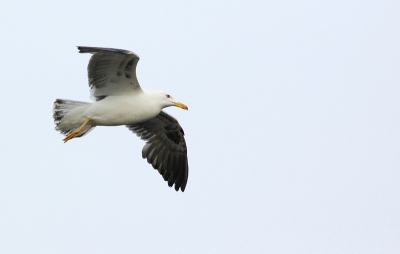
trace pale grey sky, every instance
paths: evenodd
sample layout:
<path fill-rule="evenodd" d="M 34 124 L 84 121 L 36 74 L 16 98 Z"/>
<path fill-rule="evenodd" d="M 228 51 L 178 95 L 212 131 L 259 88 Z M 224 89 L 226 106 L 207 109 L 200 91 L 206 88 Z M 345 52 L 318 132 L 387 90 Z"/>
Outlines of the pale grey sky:
<path fill-rule="evenodd" d="M 400 74 L 400 3 L 396 1 L 116 1 L 44 1 L 9 1 L 3 3 L 0 17 L 2 90 L 1 97 L 0 226 L 0 253 L 308 253 L 400 253 Z M 177 118 L 185 130 L 188 147 L 190 173 L 186 191 L 177 193 L 166 184 L 158 173 L 141 158 L 142 141 L 124 127 L 99 127 L 85 137 L 63 144 L 61 135 L 55 131 L 52 116 L 52 103 L 57 98 L 89 101 L 86 67 L 90 55 L 78 55 L 77 45 L 121 48 L 133 51 L 141 57 L 137 71 L 139 81 L 144 88 L 166 90 L 190 108 L 187 112 L 174 107 L 165 110 Z"/>

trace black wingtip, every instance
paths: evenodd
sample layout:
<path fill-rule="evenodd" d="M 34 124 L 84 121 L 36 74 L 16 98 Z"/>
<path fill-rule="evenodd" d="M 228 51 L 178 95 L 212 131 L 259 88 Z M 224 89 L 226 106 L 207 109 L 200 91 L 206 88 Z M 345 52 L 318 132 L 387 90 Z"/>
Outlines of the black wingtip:
<path fill-rule="evenodd" d="M 80 46 L 76 46 L 78 49 L 80 54 L 81 53 L 88 53 L 89 52 L 88 49 L 89 48 L 91 47 Z"/>
<path fill-rule="evenodd" d="M 182 193 L 183 192 L 185 191 L 185 188 L 181 186 L 177 185 L 175 185 L 174 188 L 176 192 L 179 192 L 180 189 Z M 172 187 L 171 185 L 170 187 Z"/>
<path fill-rule="evenodd" d="M 78 49 L 80 54 L 81 53 L 88 53 L 107 52 L 114 53 L 134 55 L 138 58 L 139 58 L 136 54 L 130 51 L 122 49 L 112 48 L 97 47 L 83 46 L 76 46 Z"/>
<path fill-rule="evenodd" d="M 77 47 L 79 51 L 79 53 L 95 53 L 101 51 L 103 51 L 104 48 L 95 47 L 85 46 L 77 46 Z"/>

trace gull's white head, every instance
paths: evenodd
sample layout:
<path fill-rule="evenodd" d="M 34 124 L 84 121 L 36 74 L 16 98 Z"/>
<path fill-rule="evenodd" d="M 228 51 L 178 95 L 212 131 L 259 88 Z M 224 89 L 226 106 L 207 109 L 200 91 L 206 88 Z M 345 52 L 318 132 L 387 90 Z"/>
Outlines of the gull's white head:
<path fill-rule="evenodd" d="M 155 96 L 157 97 L 159 102 L 161 102 L 162 108 L 173 106 L 179 107 L 185 110 L 188 110 L 188 107 L 184 104 L 175 100 L 169 93 L 162 91 L 153 91 Z"/>

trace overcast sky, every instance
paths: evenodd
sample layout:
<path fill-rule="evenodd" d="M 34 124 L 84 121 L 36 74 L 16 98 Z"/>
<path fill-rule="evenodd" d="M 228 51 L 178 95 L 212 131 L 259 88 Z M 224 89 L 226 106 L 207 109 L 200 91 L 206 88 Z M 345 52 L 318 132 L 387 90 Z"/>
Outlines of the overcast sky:
<path fill-rule="evenodd" d="M 20 1 L 2 2 L 0 20 L 1 126 L 0 195 L 0 253 L 308 253 L 400 253 L 400 17 L 400 1 L 164 1 Z M 77 45 L 121 48 L 133 51 L 140 56 L 137 73 L 142 88 L 165 90 L 189 107 L 189 112 L 175 107 L 165 110 L 178 119 L 185 131 L 189 158 L 189 180 L 184 194 L 169 188 L 160 175 L 140 156 L 144 143 L 125 127 L 98 127 L 88 135 L 64 144 L 62 135 L 55 131 L 52 116 L 52 103 L 57 98 L 90 101 L 86 72 L 89 55 L 78 54 Z"/>

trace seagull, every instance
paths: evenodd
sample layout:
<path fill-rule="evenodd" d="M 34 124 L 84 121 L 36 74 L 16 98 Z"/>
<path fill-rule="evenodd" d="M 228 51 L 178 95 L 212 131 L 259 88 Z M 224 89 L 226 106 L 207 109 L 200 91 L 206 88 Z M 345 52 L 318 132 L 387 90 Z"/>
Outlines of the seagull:
<path fill-rule="evenodd" d="M 78 46 L 79 53 L 92 53 L 87 69 L 92 103 L 65 99 L 56 99 L 53 105 L 53 116 L 56 130 L 65 135 L 64 142 L 83 136 L 97 126 L 114 126 L 125 125 L 130 130 L 146 142 L 142 150 L 142 157 L 157 170 L 170 187 L 174 186 L 176 191 L 184 191 L 188 180 L 188 166 L 187 149 L 183 130 L 177 120 L 161 110 L 170 106 L 175 106 L 188 111 L 187 105 L 175 100 L 170 94 L 163 91 L 142 89 L 136 77 L 136 68 L 139 58 L 135 53 L 126 50 L 109 48 Z"/>

